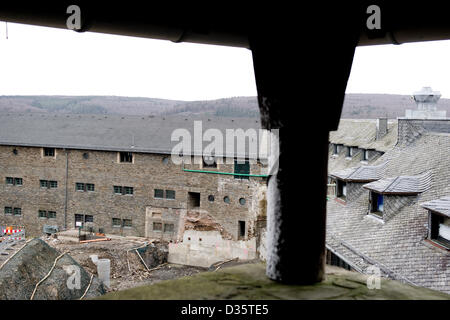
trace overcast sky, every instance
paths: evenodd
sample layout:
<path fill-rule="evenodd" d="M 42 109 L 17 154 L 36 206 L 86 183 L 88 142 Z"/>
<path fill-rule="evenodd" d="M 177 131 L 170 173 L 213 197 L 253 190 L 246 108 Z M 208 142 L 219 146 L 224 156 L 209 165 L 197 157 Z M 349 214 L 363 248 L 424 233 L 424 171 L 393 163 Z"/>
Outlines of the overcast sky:
<path fill-rule="evenodd" d="M 91 33 L 77 33 L 73 31 L 8 23 L 9 39 L 5 33 L 5 22 L 0 24 L 0 95 L 108 95 L 149 97 L 184 100 L 199 100 L 238 96 L 255 96 L 256 92 L 251 53 L 246 49 L 184 43 L 177 44 L 167 41 Z M 409 44 L 357 47 L 347 93 L 379 93 L 410 94 L 426 85 L 442 93 L 443 97 L 450 98 L 450 41 L 440 41 Z"/>

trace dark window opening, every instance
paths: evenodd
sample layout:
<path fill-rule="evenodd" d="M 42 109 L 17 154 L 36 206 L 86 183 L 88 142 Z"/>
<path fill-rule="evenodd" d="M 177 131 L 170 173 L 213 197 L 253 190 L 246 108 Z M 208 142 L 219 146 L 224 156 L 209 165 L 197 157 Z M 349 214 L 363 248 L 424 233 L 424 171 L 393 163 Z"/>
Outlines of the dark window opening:
<path fill-rule="evenodd" d="M 175 191 L 173 190 L 166 190 L 166 199 L 171 199 L 171 200 L 175 199 Z"/>
<path fill-rule="evenodd" d="M 6 184 L 11 185 L 15 184 L 14 183 L 14 178 L 10 177 L 6 177 Z"/>
<path fill-rule="evenodd" d="M 113 189 L 114 189 L 114 193 L 117 194 L 122 194 L 122 186 L 114 186 Z"/>
<path fill-rule="evenodd" d="M 154 198 L 164 198 L 164 190 L 160 189 L 154 189 Z"/>
<path fill-rule="evenodd" d="M 164 226 L 164 232 L 173 232 L 174 230 L 174 224 L 169 224 L 165 223 Z"/>
<path fill-rule="evenodd" d="M 47 214 L 47 218 L 51 219 L 52 218 L 56 218 L 56 212 L 54 211 L 48 211 Z"/>
<path fill-rule="evenodd" d="M 430 224 L 431 222 L 430 231 L 430 239 L 450 250 L 450 218 L 445 216 L 433 213 L 430 213 Z"/>
<path fill-rule="evenodd" d="M 123 219 L 122 223 L 123 227 L 132 227 L 132 220 L 130 219 Z"/>
<path fill-rule="evenodd" d="M 209 194 L 208 199 L 210 202 L 214 202 L 215 198 L 214 195 L 210 195 Z"/>
<path fill-rule="evenodd" d="M 227 196 L 225 196 L 223 200 L 224 200 L 225 203 L 229 204 L 230 202 L 230 198 Z"/>
<path fill-rule="evenodd" d="M 343 199 L 346 199 L 347 191 L 347 189 L 346 182 L 341 180 L 336 180 L 336 187 L 337 189 L 336 196 Z"/>
<path fill-rule="evenodd" d="M 245 239 L 245 221 L 238 221 L 239 229 L 238 239 Z"/>
<path fill-rule="evenodd" d="M 124 194 L 127 195 L 132 195 L 134 194 L 134 190 L 133 187 L 128 187 L 126 186 L 122 189 L 124 190 Z"/>
<path fill-rule="evenodd" d="M 112 226 L 115 227 L 120 227 L 121 225 L 121 219 L 117 218 L 112 218 Z"/>
<path fill-rule="evenodd" d="M 84 221 L 87 222 L 93 222 L 94 218 L 93 219 L 93 215 L 85 215 L 84 217 Z"/>
<path fill-rule="evenodd" d="M 234 175 L 234 178 L 237 179 L 249 179 L 249 176 L 244 176 L 250 174 L 250 164 L 248 160 L 243 160 L 235 159 L 234 164 L 234 173 L 237 174 L 245 174 L 243 175 Z"/>
<path fill-rule="evenodd" d="M 41 218 L 47 218 L 47 211 L 43 210 L 39 210 L 38 213 L 38 217 Z"/>
<path fill-rule="evenodd" d="M 15 216 L 20 216 L 21 214 L 21 208 L 14 208 L 13 211 Z"/>
<path fill-rule="evenodd" d="M 12 207 L 5 207 L 4 210 L 5 215 L 12 215 L 13 209 Z"/>
<path fill-rule="evenodd" d="M 206 168 L 217 168 L 217 165 L 216 160 L 214 156 L 203 156 L 203 167 Z"/>
<path fill-rule="evenodd" d="M 352 157 L 353 151 L 352 152 L 352 147 L 347 147 L 346 157 L 347 156 L 348 157 Z"/>
<path fill-rule="evenodd" d="M 44 148 L 44 156 L 49 157 L 54 157 L 55 155 L 55 149 L 53 148 Z"/>
<path fill-rule="evenodd" d="M 120 162 L 131 163 L 133 158 L 133 154 L 130 152 L 120 152 Z"/>
<path fill-rule="evenodd" d="M 370 192 L 370 213 L 372 213 L 380 217 L 384 216 L 383 215 L 384 207 L 384 198 L 382 194 L 379 194 L 374 192 Z"/>
<path fill-rule="evenodd" d="M 333 154 L 336 155 L 338 154 L 338 145 L 337 144 L 333 144 Z"/>
<path fill-rule="evenodd" d="M 89 191 L 95 191 L 95 186 L 96 185 L 87 183 L 86 186 L 86 190 Z"/>
<path fill-rule="evenodd" d="M 153 222 L 153 231 L 162 231 L 162 223 L 158 222 Z"/>
<path fill-rule="evenodd" d="M 364 161 L 368 161 L 369 159 L 369 150 L 363 150 L 362 155 L 362 160 Z"/>
<path fill-rule="evenodd" d="M 246 201 L 245 198 L 241 198 L 240 197 L 239 202 L 241 205 L 245 205 Z"/>
<path fill-rule="evenodd" d="M 200 207 L 200 193 L 194 192 L 188 192 L 188 208 L 196 208 Z"/>

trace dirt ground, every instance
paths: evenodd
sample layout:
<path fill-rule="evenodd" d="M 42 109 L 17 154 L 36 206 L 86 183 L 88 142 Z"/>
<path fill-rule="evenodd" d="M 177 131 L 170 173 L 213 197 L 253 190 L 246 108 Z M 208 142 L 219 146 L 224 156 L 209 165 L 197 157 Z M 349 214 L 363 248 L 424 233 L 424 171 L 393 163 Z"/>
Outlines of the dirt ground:
<path fill-rule="evenodd" d="M 115 239 L 108 241 L 95 242 L 82 244 L 43 236 L 42 238 L 47 244 L 61 252 L 68 251 L 70 256 L 86 269 L 86 271 L 97 276 L 97 270 L 96 266 L 91 260 L 90 255 L 98 255 L 99 259 L 106 258 L 111 260 L 111 276 L 109 292 L 127 289 L 143 285 L 156 283 L 163 280 L 173 279 L 198 273 L 208 271 L 206 268 L 171 264 L 163 264 L 155 268 L 150 268 L 151 271 L 147 271 L 144 265 L 136 253 L 134 249 L 145 245 L 145 242 L 127 238 Z M 165 243 L 155 243 L 155 245 L 163 247 L 168 245 Z"/>

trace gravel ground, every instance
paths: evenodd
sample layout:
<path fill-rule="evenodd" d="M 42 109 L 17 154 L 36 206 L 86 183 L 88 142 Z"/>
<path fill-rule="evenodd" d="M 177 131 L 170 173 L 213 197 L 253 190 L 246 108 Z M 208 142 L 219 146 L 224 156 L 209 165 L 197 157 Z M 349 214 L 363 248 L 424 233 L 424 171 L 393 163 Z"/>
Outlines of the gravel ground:
<path fill-rule="evenodd" d="M 146 242 L 122 238 L 124 239 L 114 239 L 107 241 L 96 242 L 81 244 L 73 242 L 63 241 L 49 237 L 42 237 L 41 239 L 48 243 L 52 247 L 62 252 L 68 250 L 70 256 L 82 266 L 90 273 L 97 275 L 96 267 L 90 258 L 90 255 L 98 255 L 98 259 L 105 258 L 110 259 L 111 263 L 111 285 L 108 291 L 116 291 L 159 282 L 165 280 L 173 279 L 198 273 L 208 271 L 208 268 L 169 264 L 160 265 L 157 269 L 148 272 L 134 250 L 129 250 L 142 246 Z M 167 248 L 167 243 L 160 243 L 155 243 L 156 247 Z"/>

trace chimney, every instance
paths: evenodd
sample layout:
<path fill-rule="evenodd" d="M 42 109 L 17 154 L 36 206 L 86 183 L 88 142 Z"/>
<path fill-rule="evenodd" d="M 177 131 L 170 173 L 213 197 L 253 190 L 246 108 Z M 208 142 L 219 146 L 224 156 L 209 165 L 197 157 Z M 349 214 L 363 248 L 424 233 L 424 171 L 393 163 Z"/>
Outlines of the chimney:
<path fill-rule="evenodd" d="M 380 139 L 387 134 L 388 130 L 388 119 L 386 118 L 379 118 L 377 119 L 376 134 L 376 140 L 378 140 Z"/>

